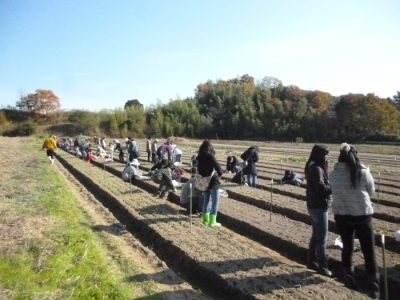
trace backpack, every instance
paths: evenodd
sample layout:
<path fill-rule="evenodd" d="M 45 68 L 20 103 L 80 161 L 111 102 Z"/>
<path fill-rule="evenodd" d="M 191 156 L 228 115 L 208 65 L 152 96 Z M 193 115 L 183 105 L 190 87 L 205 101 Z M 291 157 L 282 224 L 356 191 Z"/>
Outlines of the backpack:
<path fill-rule="evenodd" d="M 151 176 L 152 181 L 158 184 L 160 184 L 163 177 L 163 173 L 162 173 L 161 169 L 157 169 L 154 171 L 153 172 Z"/>
<path fill-rule="evenodd" d="M 139 148 L 135 145 L 132 145 L 132 146 L 130 150 L 130 154 L 133 154 L 133 157 L 134 159 L 140 157 L 140 152 Z"/>

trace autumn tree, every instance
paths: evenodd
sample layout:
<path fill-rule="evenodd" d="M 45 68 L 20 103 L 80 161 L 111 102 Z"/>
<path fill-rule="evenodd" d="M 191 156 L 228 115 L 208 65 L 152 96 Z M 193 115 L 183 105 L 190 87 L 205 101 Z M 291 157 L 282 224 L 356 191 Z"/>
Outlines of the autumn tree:
<path fill-rule="evenodd" d="M 397 95 L 395 95 L 393 96 L 393 100 L 392 100 L 394 103 L 398 111 L 399 110 L 400 112 L 400 91 L 397 91 Z"/>
<path fill-rule="evenodd" d="M 143 105 L 136 99 L 132 99 L 134 100 L 129 100 L 125 103 L 124 108 L 125 109 L 127 109 L 129 107 L 138 107 L 143 109 Z"/>
<path fill-rule="evenodd" d="M 349 141 L 356 141 L 367 136 L 370 136 L 380 134 L 397 134 L 398 122 L 398 112 L 395 108 L 387 99 L 383 99 L 373 94 L 369 94 L 365 95 L 361 94 L 348 94 L 341 97 L 335 108 L 336 112 L 336 116 L 337 126 L 341 137 Z"/>
<path fill-rule="evenodd" d="M 37 89 L 35 93 L 31 93 L 27 95 L 22 95 L 19 101 L 17 101 L 16 106 L 20 110 L 28 112 L 34 119 L 46 119 L 54 113 L 60 108 L 60 103 L 59 99 L 51 90 Z"/>

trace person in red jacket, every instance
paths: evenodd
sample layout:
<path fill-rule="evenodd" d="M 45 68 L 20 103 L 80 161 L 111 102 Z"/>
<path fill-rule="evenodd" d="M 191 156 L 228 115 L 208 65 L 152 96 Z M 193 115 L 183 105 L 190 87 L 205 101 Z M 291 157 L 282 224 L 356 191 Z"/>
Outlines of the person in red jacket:
<path fill-rule="evenodd" d="M 91 162 L 89 161 L 93 159 L 95 160 L 98 158 L 94 155 L 93 154 L 91 149 L 88 149 L 87 153 L 84 159 L 87 162 Z"/>

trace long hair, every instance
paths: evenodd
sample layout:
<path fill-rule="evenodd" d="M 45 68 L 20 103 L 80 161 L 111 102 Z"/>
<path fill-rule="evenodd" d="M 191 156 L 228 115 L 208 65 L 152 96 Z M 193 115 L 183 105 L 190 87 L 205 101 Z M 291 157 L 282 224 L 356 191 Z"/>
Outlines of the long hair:
<path fill-rule="evenodd" d="M 308 160 L 305 166 L 304 172 L 307 176 L 307 172 L 309 167 L 311 163 L 313 163 L 317 166 L 321 167 L 326 175 L 327 177 L 328 175 L 328 164 L 326 158 L 325 160 L 325 156 L 329 154 L 329 150 L 327 146 L 320 144 L 315 144 L 312 149 Z"/>
<path fill-rule="evenodd" d="M 357 155 L 357 151 L 354 147 L 353 145 L 350 145 L 346 143 L 343 143 L 340 148 L 340 152 L 338 160 L 339 162 L 343 162 L 347 164 L 350 170 L 350 177 L 351 183 L 353 188 L 356 188 L 357 184 L 357 182 L 359 182 L 361 178 L 361 164 Z"/>
<path fill-rule="evenodd" d="M 203 142 L 200 146 L 198 152 L 199 154 L 203 152 L 205 152 L 209 153 L 213 155 L 215 155 L 215 151 L 213 146 L 209 140 L 207 139 L 203 141 Z"/>

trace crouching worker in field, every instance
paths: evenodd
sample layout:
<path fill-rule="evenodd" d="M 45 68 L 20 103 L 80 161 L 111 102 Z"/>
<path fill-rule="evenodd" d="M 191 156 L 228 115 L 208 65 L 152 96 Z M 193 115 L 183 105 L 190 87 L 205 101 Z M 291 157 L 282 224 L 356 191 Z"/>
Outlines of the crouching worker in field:
<path fill-rule="evenodd" d="M 303 182 L 303 177 L 299 174 L 290 170 L 286 170 L 285 173 L 284 177 L 280 181 L 284 184 L 288 184 L 298 186 Z"/>
<path fill-rule="evenodd" d="M 203 196 L 195 187 L 195 177 L 190 178 L 184 185 L 183 183 L 180 196 L 180 202 L 181 206 L 185 208 L 188 214 L 193 213 L 191 214 L 196 214 L 200 216 L 202 215 L 203 197 Z M 190 213 L 190 196 L 192 196 L 192 210 Z M 190 186 L 192 189 L 192 195 L 190 190 Z"/>
<path fill-rule="evenodd" d="M 91 162 L 89 161 L 93 159 L 96 160 L 97 160 L 97 157 L 94 155 L 93 154 L 91 149 L 88 149 L 85 158 L 84 156 L 84 160 L 87 162 Z"/>
<path fill-rule="evenodd" d="M 238 159 L 234 156 L 229 156 L 227 157 L 226 172 L 231 173 L 238 173 L 241 169 Z"/>
<path fill-rule="evenodd" d="M 125 181 L 130 181 L 133 183 L 136 179 L 141 180 L 151 179 L 149 178 L 151 177 L 143 176 L 142 174 L 138 168 L 138 167 L 140 164 L 138 160 L 137 159 L 133 159 L 131 163 L 128 162 L 125 167 L 122 173 L 122 179 Z"/>
<path fill-rule="evenodd" d="M 155 170 L 150 172 L 153 182 L 160 184 L 159 185 L 158 194 L 160 198 L 167 199 L 168 195 L 170 191 L 176 192 L 176 190 L 172 180 L 172 172 L 170 168 L 169 167 L 169 163 L 167 159 L 163 159 L 161 162 L 161 168 Z"/>

